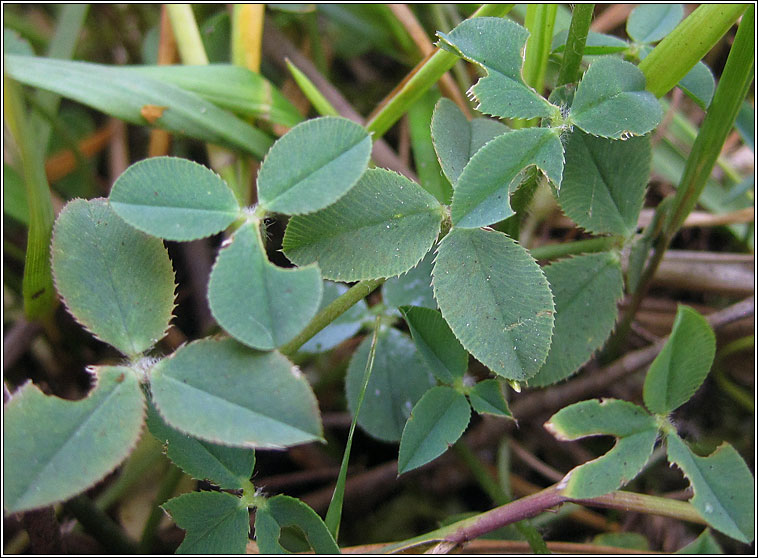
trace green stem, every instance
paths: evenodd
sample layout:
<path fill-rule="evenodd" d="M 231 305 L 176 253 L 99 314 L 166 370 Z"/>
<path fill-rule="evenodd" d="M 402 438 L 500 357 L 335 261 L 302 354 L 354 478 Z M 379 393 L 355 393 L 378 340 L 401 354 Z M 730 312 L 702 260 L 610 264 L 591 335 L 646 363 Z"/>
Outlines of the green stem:
<path fill-rule="evenodd" d="M 626 312 L 608 346 L 610 351 L 615 352 L 631 330 L 631 323 L 645 296 L 654 275 L 670 244 L 680 227 L 695 205 L 707 182 L 725 141 L 732 128 L 742 103 L 746 96 L 753 78 L 754 60 L 754 6 L 750 6 L 742 19 L 712 101 L 689 156 L 661 234 L 658 238 L 651 259 L 641 276 Z"/>
<path fill-rule="evenodd" d="M 745 11 L 749 4 L 709 4 L 699 6 L 653 49 L 651 53 L 639 64 L 639 69 L 645 74 L 647 90 L 660 98 L 673 88 L 718 42 Z"/>
<path fill-rule="evenodd" d="M 119 554 L 137 554 L 137 546 L 130 540 L 117 523 L 112 520 L 107 514 L 98 508 L 85 495 L 80 495 L 64 503 L 64 508 L 78 520 L 87 532 L 105 547 L 106 551 L 112 551 Z"/>
<path fill-rule="evenodd" d="M 585 45 L 594 11 L 594 4 L 576 4 L 573 10 L 572 17 L 557 83 L 558 86 L 578 82 L 580 71 Z"/>
<path fill-rule="evenodd" d="M 496 505 L 506 505 L 510 500 L 504 491 L 471 449 L 461 440 L 454 444 L 453 449 L 469 468 L 479 485 Z M 529 521 L 524 520 L 514 523 L 514 527 L 522 534 L 535 554 L 550 554 L 546 544 L 539 532 Z"/>
<path fill-rule="evenodd" d="M 310 339 L 360 300 L 364 298 L 387 280 L 381 277 L 381 279 L 365 280 L 356 284 L 346 292 L 324 308 L 315 316 L 302 332 L 291 341 L 279 348 L 279 352 L 285 355 L 292 355 L 304 344 Z"/>
<path fill-rule="evenodd" d="M 433 55 L 420 63 L 411 72 L 380 106 L 378 110 L 369 119 L 366 125 L 366 129 L 373 134 L 374 141 L 383 135 L 398 120 L 402 117 L 412 104 L 440 79 L 443 74 L 452 68 L 459 58 L 452 53 L 438 49 Z M 514 4 L 483 4 L 471 17 L 480 17 L 487 16 L 502 17 L 511 10 Z"/>
<path fill-rule="evenodd" d="M 140 554 L 149 554 L 152 548 L 160 522 L 165 515 L 163 510 L 160 506 L 173 495 L 184 474 L 180 469 L 172 464 L 166 472 L 163 480 L 155 497 L 154 504 L 146 523 L 143 529 L 138 549 Z"/>
<path fill-rule="evenodd" d="M 605 251 L 615 248 L 620 247 L 624 240 L 619 237 L 609 236 L 607 237 L 598 237 L 570 242 L 553 244 L 537 247 L 530 250 L 532 257 L 538 260 L 551 260 L 570 255 Z"/>
<path fill-rule="evenodd" d="M 42 152 L 39 148 L 28 120 L 22 100 L 20 86 L 4 73 L 3 78 L 5 120 L 18 149 L 27 193 L 27 201 L 29 212 L 29 222 L 26 253 L 22 286 L 25 314 L 31 319 L 47 319 L 55 309 L 57 302 L 53 281 L 49 253 L 54 217 L 50 191 L 45 172 Z"/>

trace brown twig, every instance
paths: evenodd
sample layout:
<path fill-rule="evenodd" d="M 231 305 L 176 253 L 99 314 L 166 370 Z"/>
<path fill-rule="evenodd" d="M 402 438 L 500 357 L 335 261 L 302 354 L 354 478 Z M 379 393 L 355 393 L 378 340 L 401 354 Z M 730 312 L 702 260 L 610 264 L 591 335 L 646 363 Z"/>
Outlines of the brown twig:
<path fill-rule="evenodd" d="M 605 9 L 591 24 L 591 30 L 597 32 L 607 32 L 614 29 L 627 19 L 628 15 L 637 4 L 614 4 Z"/>
<path fill-rule="evenodd" d="M 64 553 L 59 524 L 52 505 L 42 509 L 29 511 L 23 514 L 22 523 L 29 537 L 32 553 L 45 555 L 60 554 Z"/>
<path fill-rule="evenodd" d="M 408 32 L 414 42 L 421 52 L 424 57 L 428 56 L 434 52 L 435 48 L 421 25 L 407 4 L 389 4 L 390 9 Z M 472 115 L 466 100 L 448 71 L 440 78 L 439 87 L 442 94 L 454 101 L 469 119 L 473 116 Z"/>
<path fill-rule="evenodd" d="M 161 6 L 160 33 L 157 61 L 159 65 L 166 65 L 174 63 L 178 60 L 178 52 L 176 43 L 167 9 L 165 5 Z M 167 131 L 159 129 L 151 129 L 148 151 L 148 156 L 153 157 L 167 155 L 170 148 L 171 136 Z"/>

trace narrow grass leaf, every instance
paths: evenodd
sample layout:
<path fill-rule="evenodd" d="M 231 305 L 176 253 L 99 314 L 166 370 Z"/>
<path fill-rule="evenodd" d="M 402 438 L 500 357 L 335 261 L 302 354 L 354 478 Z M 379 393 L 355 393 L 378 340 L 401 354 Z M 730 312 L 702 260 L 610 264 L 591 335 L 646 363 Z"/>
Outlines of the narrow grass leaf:
<path fill-rule="evenodd" d="M 394 442 L 400 440 L 404 426 L 415 404 L 429 388 L 436 384 L 435 378 L 422 367 L 415 345 L 408 336 L 393 328 L 386 328 L 379 331 L 375 352 L 374 365 L 360 412 L 357 412 L 358 402 L 372 343 L 369 337 L 365 338 L 351 358 L 345 382 L 347 401 L 351 414 L 358 416 L 357 422 L 367 433 L 383 441 Z"/>
<path fill-rule="evenodd" d="M 317 312 L 321 300 L 323 285 L 318 266 L 307 266 L 297 269 L 283 269 L 269 262 L 260 235 L 257 223 L 248 223 L 236 231 L 229 244 L 221 250 L 211 272 L 208 287 L 208 298 L 211 312 L 220 325 L 235 338 L 251 347 L 266 350 L 281 346 L 296 336 Z"/>
<path fill-rule="evenodd" d="M 290 127 L 294 126 L 304 119 L 295 106 L 270 82 L 260 74 L 239 66 L 227 64 L 210 64 L 198 66 L 176 65 L 142 66 L 129 68 L 136 73 L 144 75 L 159 81 L 177 86 L 184 90 L 195 93 L 218 107 L 242 116 L 255 118 Z"/>
<path fill-rule="evenodd" d="M 273 142 L 269 136 L 228 112 L 216 106 L 199 95 L 170 83 L 160 81 L 129 69 L 82 62 L 64 61 L 35 57 L 15 56 L 5 56 L 5 68 L 7 73 L 24 84 L 48 90 L 96 109 L 127 122 L 138 125 L 153 125 L 171 132 L 238 149 L 262 158 Z M 143 116 L 142 110 L 146 105 L 164 108 L 156 121 L 150 122 Z"/>
<path fill-rule="evenodd" d="M 402 306 L 416 306 L 437 309 L 431 284 L 431 277 L 434 257 L 434 253 L 430 250 L 417 265 L 402 275 L 388 279 L 382 287 L 382 295 L 384 303 L 388 306 L 398 308 Z"/>
<path fill-rule="evenodd" d="M 477 229 L 453 229 L 440 244 L 433 274 L 435 296 L 443 316 L 465 349 L 486 366 L 499 375 L 515 380 L 525 380 L 535 375 L 546 359 L 550 345 L 554 320 L 553 298 L 547 281 L 541 269 L 525 249 L 502 233 Z"/>
<path fill-rule="evenodd" d="M 563 495 L 574 498 L 593 498 L 610 492 L 628 483 L 638 474 L 652 453 L 658 434 L 658 427 L 655 419 L 640 407 L 625 401 L 612 399 L 600 400 L 593 399 L 574 404 L 564 408 L 557 413 L 544 426 L 559 440 L 576 440 L 587 436 L 608 435 L 618 437 L 615 446 L 604 455 L 572 469 L 561 482 Z"/>
<path fill-rule="evenodd" d="M 432 373 L 439 381 L 451 385 L 462 379 L 468 367 L 468 354 L 458 341 L 448 325 L 437 310 L 427 308 L 408 306 L 402 306 L 400 310 L 407 324 L 422 361 L 428 371 Z"/>
<path fill-rule="evenodd" d="M 559 137 L 553 130 L 545 128 L 531 128 L 511 132 L 497 137 L 489 142 L 472 157 L 461 173 L 456 184 L 451 209 L 452 226 L 462 228 L 477 228 L 489 225 L 507 218 L 514 213 L 510 205 L 509 199 L 513 183 L 523 169 L 532 165 L 537 167 L 555 184 L 556 188 L 560 187 L 563 169 L 563 148 Z"/>
<path fill-rule="evenodd" d="M 341 520 L 347 473 L 353 438 L 357 421 L 374 365 L 376 346 L 382 317 L 377 316 L 374 323 L 374 328 L 363 380 L 354 415 L 350 427 L 337 480 L 335 487 L 325 519 L 325 524 L 336 541 L 338 537 Z"/>
<path fill-rule="evenodd" d="M 706 378 L 714 359 L 716 346 L 715 334 L 703 316 L 691 308 L 680 305 L 668 340 L 649 368 L 643 385 L 643 396 L 646 407 L 652 412 L 663 415 L 670 413 L 689 400 Z"/>
<path fill-rule="evenodd" d="M 364 300 L 359 301 L 325 327 L 300 347 L 299 352 L 308 353 L 321 353 L 329 350 L 356 334 L 364 323 L 370 320 L 371 315 Z M 323 281 L 323 295 L 318 310 L 320 311 L 346 292 L 349 288 L 344 285 L 328 281 Z"/>
<path fill-rule="evenodd" d="M 253 448 L 281 448 L 321 439 L 322 428 L 316 399 L 307 381 L 298 368 L 277 352 L 256 352 L 231 339 L 204 339 L 182 347 L 171 356 L 159 362 L 151 371 L 151 388 L 155 405 L 163 419 L 172 427 L 187 434 L 217 444 Z"/>
<path fill-rule="evenodd" d="M 303 502 L 290 496 L 279 495 L 267 500 L 264 506 L 258 508 L 256 512 L 255 531 L 257 543 L 261 554 L 289 554 L 290 552 L 282 546 L 279 540 L 282 530 L 287 527 L 297 527 L 302 531 L 311 547 L 316 554 L 339 554 L 340 550 L 334 538 L 324 523 L 315 511 Z"/>
<path fill-rule="evenodd" d="M 173 157 L 153 157 L 131 165 L 116 179 L 109 196 L 110 205 L 119 216 L 136 228 L 151 235 L 170 240 L 187 241 L 210 236 L 223 230 L 239 217 L 240 209 L 233 192 L 219 176 L 209 169 L 190 160 Z"/>
<path fill-rule="evenodd" d="M 653 43 L 659 41 L 671 32 L 677 26 L 684 16 L 684 8 L 682 4 L 648 4 L 636 7 L 630 14 L 627 20 L 626 27 L 627 34 L 638 43 Z"/>
<path fill-rule="evenodd" d="M 334 204 L 313 214 L 292 217 L 289 222 L 283 241 L 283 249 L 288 258 L 299 266 L 317 262 L 324 278 L 345 282 L 396 276 L 404 273 L 416 265 L 429 250 L 438 235 L 443 214 L 443 208 L 434 197 L 419 186 L 401 175 L 384 169 L 369 169 L 349 192 Z"/>
<path fill-rule="evenodd" d="M 485 144 L 492 139 L 509 131 L 508 127 L 499 121 L 487 118 L 476 118 L 470 121 L 466 117 L 454 102 L 446 98 L 441 98 L 436 104 L 431 122 L 431 136 L 438 159 L 442 169 L 451 184 L 455 185 L 462 171 L 473 155 Z"/>
<path fill-rule="evenodd" d="M 129 356 L 137 356 L 151 347 L 165 335 L 172 314 L 175 288 L 172 266 L 162 241 L 132 228 L 120 219 L 104 199 L 80 200 L 70 201 L 60 213 L 55 225 L 52 243 L 52 266 L 56 287 L 70 313 L 95 336 Z"/>
<path fill-rule="evenodd" d="M 627 237 L 635 232 L 648 181 L 652 156 L 652 150 L 649 136 L 631 138 L 625 141 L 617 141 L 593 136 L 576 129 L 568 137 L 565 149 L 566 160 L 561 188 L 557 195 L 558 202 L 565 214 L 586 231 L 597 234 L 612 234 Z"/>
<path fill-rule="evenodd" d="M 176 551 L 177 554 L 244 554 L 247 546 L 250 519 L 248 510 L 241 502 L 240 498 L 224 492 L 191 492 L 174 498 L 161 505 L 175 522 L 177 526 L 186 531 L 184 539 Z"/>
<path fill-rule="evenodd" d="M 529 387 L 546 386 L 567 378 L 577 371 L 601 347 L 612 331 L 618 315 L 617 303 L 623 295 L 623 277 L 618 256 L 607 251 L 595 254 L 587 254 L 559 261 L 543 268 L 555 300 L 555 329 L 547 360 L 540 370 L 529 382 Z"/>
<path fill-rule="evenodd" d="M 471 410 L 465 396 L 454 389 L 446 386 L 438 386 L 432 388 L 416 403 L 404 428 L 400 444 L 398 460 L 398 475 L 419 467 L 435 459 L 443 453 L 460 438 L 469 423 Z"/>
<path fill-rule="evenodd" d="M 512 418 L 512 414 L 510 410 L 502 389 L 500 381 L 493 379 L 486 379 L 476 383 L 468 394 L 471 406 L 478 414 L 489 414 L 503 417 Z"/>
<path fill-rule="evenodd" d="M 162 418 L 151 401 L 149 401 L 146 423 L 152 435 L 162 444 L 165 453 L 169 459 L 186 473 L 198 480 L 209 480 L 223 489 L 242 489 L 252 475 L 255 462 L 255 454 L 253 449 L 236 448 L 210 443 L 185 434 L 169 426 Z"/>
<path fill-rule="evenodd" d="M 525 28 L 514 22 L 503 18 L 480 17 L 465 20 L 448 34 L 437 32 L 440 38 L 439 47 L 478 65 L 487 71 L 487 76 L 481 79 L 470 90 L 470 94 L 474 96 L 479 103 L 477 110 L 495 116 L 513 118 L 526 118 L 550 116 L 555 108 L 524 82 L 522 75 L 523 53 L 529 33 Z"/>
<path fill-rule="evenodd" d="M 372 144 L 370 137 L 363 127 L 345 118 L 328 116 L 310 120 L 297 125 L 275 143 L 262 163 L 258 176 L 258 192 L 260 205 L 268 211 L 294 215 L 310 213 L 331 205 L 352 188 L 368 167 Z"/>
<path fill-rule="evenodd" d="M 643 135 L 654 129 L 662 119 L 662 110 L 658 101 L 651 93 L 645 90 L 645 76 L 634 64 L 611 57 L 604 57 L 595 61 L 589 68 L 577 88 L 570 114 L 571 121 L 581 129 L 593 135 L 618 139 L 623 139 L 636 135 Z"/>
<path fill-rule="evenodd" d="M 118 466 L 134 448 L 142 430 L 144 411 L 144 400 L 137 376 L 129 368 L 107 366 L 93 369 L 98 382 L 87 398 L 77 401 L 70 401 L 44 395 L 32 382 L 26 383 L 12 398 L 4 410 L 3 468 L 4 472 L 4 507 L 9 513 L 44 507 L 69 498 L 93 485 Z"/>
<path fill-rule="evenodd" d="M 685 442 L 675 434 L 668 434 L 666 438 L 669 461 L 676 464 L 680 468 L 691 484 L 694 494 L 690 501 L 710 526 L 727 535 L 744 543 L 751 543 L 754 538 L 754 480 L 749 469 L 740 454 L 728 443 L 721 444 L 711 456 L 703 457 L 695 455 Z"/>

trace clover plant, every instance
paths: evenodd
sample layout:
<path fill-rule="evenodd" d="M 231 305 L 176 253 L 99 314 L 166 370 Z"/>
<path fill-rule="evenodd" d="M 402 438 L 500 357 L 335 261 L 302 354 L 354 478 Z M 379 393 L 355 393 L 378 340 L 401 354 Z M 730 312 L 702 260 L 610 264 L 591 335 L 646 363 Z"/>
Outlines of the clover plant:
<path fill-rule="evenodd" d="M 625 285 L 620 253 L 640 241 L 636 230 L 651 167 L 651 134 L 664 116 L 657 97 L 646 89 L 646 75 L 634 64 L 679 24 L 682 6 L 642 6 L 633 12 L 626 27 L 632 43 L 590 33 L 584 53 L 592 58 L 580 79 L 559 85 L 547 99 L 523 80 L 523 54 L 530 33 L 518 23 L 498 17 L 474 17 L 439 35 L 439 48 L 476 65 L 485 75 L 468 91 L 481 114 L 470 121 L 450 99 L 439 100 L 431 117 L 431 138 L 442 173 L 452 187 L 452 198 L 437 197 L 402 174 L 369 166 L 373 139 L 367 129 L 343 117 L 325 116 L 298 123 L 269 148 L 254 128 L 235 120 L 199 137 L 266 153 L 257 176 L 257 204 L 245 206 L 221 177 L 202 165 L 176 157 L 153 157 L 132 165 L 116 180 L 107 199 L 71 200 L 56 219 L 51 245 L 51 262 L 56 288 L 69 313 L 93 335 L 122 353 L 120 364 L 92 366 L 93 389 L 86 399 L 74 402 L 48 397 L 30 383 L 14 394 L 5 411 L 5 509 L 12 513 L 47 506 L 83 492 L 118 466 L 136 444 L 144 425 L 162 443 L 169 458 L 191 477 L 208 480 L 224 491 L 187 493 L 163 504 L 185 535 L 179 553 L 242 553 L 248 541 L 249 508 L 256 508 L 255 535 L 261 553 L 283 552 L 281 529 L 297 525 L 317 553 L 337 553 L 338 513 L 325 522 L 303 502 L 285 495 L 265 497 L 251 483 L 256 449 L 283 448 L 324 439 L 318 402 L 292 355 L 326 351 L 355 333 L 373 317 L 363 301 L 344 314 L 347 281 L 375 288 L 386 280 L 374 337 L 367 336 L 352 354 L 345 381 L 347 405 L 360 428 L 380 441 L 399 442 L 398 475 L 435 460 L 462 436 L 474 412 L 512 420 L 507 389 L 548 386 L 574 375 L 604 344 L 614 328 Z M 620 399 L 588 400 L 560 409 L 545 426 L 561 441 L 606 434 L 618 440 L 607 454 L 573 469 L 558 486 L 566 498 L 585 499 L 606 495 L 631 481 L 645 466 L 659 437 L 694 489 L 692 503 L 710 526 L 740 541 L 752 541 L 752 476 L 738 453 L 726 443 L 709 457 L 697 456 L 680 436 L 670 414 L 690 399 L 709 373 L 716 341 L 706 321 L 692 309 L 680 307 L 670 337 L 648 371 L 643 390 L 644 407 Z M 208 281 L 207 299 L 221 334 L 190 342 L 165 356 L 155 348 L 169 327 L 174 307 L 174 272 L 162 240 L 185 242 L 225 232 Z M 535 191 L 549 190 L 565 214 L 587 233 L 608 239 L 603 249 L 540 265 L 508 224 L 523 216 Z M 289 217 L 281 249 L 294 267 L 283 268 L 269 261 L 264 218 L 276 214 Z M 680 84 L 705 107 L 713 99 L 713 77 L 699 62 Z M 25 83 L 50 87 L 50 73 L 65 67 L 56 62 L 30 59 L 41 71 Z M 470 355 L 493 373 L 479 380 L 469 372 Z M 24 82 L 21 56 L 7 57 L 11 74 Z M 86 101 L 96 107 L 114 86 L 102 84 Z M 164 79 L 189 88 L 188 75 L 178 71 Z M 124 88 L 135 70 L 111 71 Z M 567 38 L 559 34 L 553 41 L 554 55 L 561 55 Z M 307 328 L 317 315 L 324 319 L 318 328 Z M 182 125 L 168 118 L 167 129 Z M 162 73 L 144 70 L 145 79 Z"/>

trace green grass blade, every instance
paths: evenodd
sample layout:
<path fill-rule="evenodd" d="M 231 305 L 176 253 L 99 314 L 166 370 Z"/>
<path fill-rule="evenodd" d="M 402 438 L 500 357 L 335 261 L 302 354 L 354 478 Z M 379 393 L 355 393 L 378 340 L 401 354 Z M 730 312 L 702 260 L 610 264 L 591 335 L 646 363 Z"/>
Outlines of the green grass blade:
<path fill-rule="evenodd" d="M 41 150 L 37 148 L 36 139 L 27 118 L 21 96 L 20 86 L 4 73 L 3 79 L 5 120 L 19 150 L 24 180 L 26 184 L 29 215 L 29 223 L 22 289 L 25 314 L 32 319 L 41 319 L 47 317 L 54 311 L 56 300 L 50 263 L 50 247 L 54 217 L 49 187 L 45 173 Z"/>
<path fill-rule="evenodd" d="M 669 91 L 703 58 L 745 11 L 747 4 L 712 4 L 710 5 L 701 5 L 660 42 L 652 52 L 639 65 L 646 78 L 646 88 L 657 97 L 661 97 Z"/>
<path fill-rule="evenodd" d="M 288 59 L 286 59 L 287 66 L 296 83 L 306 97 L 311 103 L 319 114 L 323 116 L 340 116 L 336 109 L 317 88 L 307 76 Z"/>
<path fill-rule="evenodd" d="M 330 532 L 336 540 L 338 536 L 341 519 L 347 472 L 353 437 L 357 422 L 357 420 L 367 387 L 373 368 L 379 328 L 381 320 L 378 316 L 375 322 L 373 334 L 367 362 L 365 369 L 363 381 L 357 404 L 356 409 L 350 428 L 337 481 L 325 519 L 325 523 Z"/>
<path fill-rule="evenodd" d="M 79 35 L 88 11 L 89 5 L 85 4 L 65 4 L 60 7 L 59 18 L 55 33 L 47 49 L 47 57 L 55 59 L 70 59 L 73 55 Z M 30 119 L 30 124 L 35 134 L 38 147 L 45 155 L 52 130 L 50 123 L 42 116 L 34 114 Z M 54 93 L 39 90 L 35 95 L 35 101 L 50 113 L 56 114 L 60 101 L 60 96 Z"/>
<path fill-rule="evenodd" d="M 594 4 L 576 4 L 573 10 L 571 22 L 566 43 L 567 47 L 564 51 L 563 58 L 560 69 L 557 85 L 563 85 L 577 81 L 578 78 L 585 46 L 594 10 Z"/>
<path fill-rule="evenodd" d="M 753 79 L 755 51 L 753 42 L 754 30 L 754 8 L 752 7 L 744 14 L 712 102 L 692 149 L 674 201 L 674 210 L 666 226 L 666 232 L 671 235 L 679 228 L 695 205 L 708 179 L 725 141 L 732 128 Z M 654 51 L 646 60 L 652 56 Z"/>
<path fill-rule="evenodd" d="M 197 138 L 208 142 L 230 146 L 262 158 L 273 142 L 269 136 L 226 111 L 217 107 L 197 94 L 144 75 L 139 75 L 132 69 L 80 62 L 63 61 L 34 57 L 8 55 L 6 59 L 6 72 L 15 79 L 25 84 L 49 90 L 131 123 L 139 125 L 153 125 L 175 133 Z M 142 115 L 142 108 L 150 105 L 163 109 L 159 117 L 151 122 Z"/>

